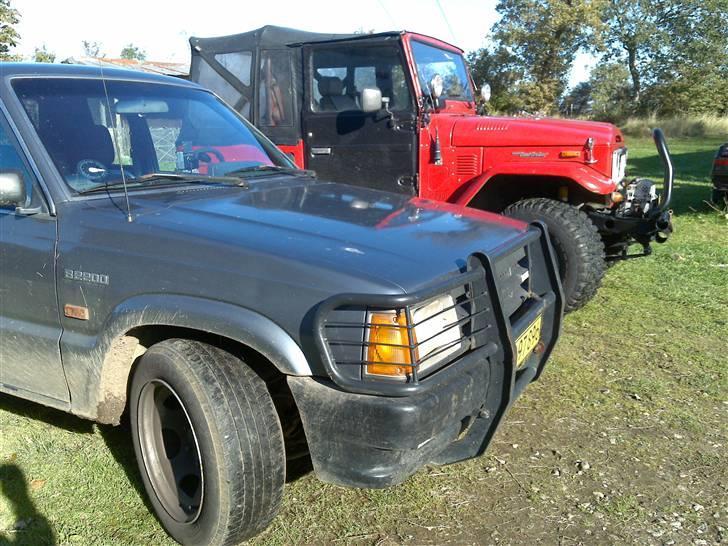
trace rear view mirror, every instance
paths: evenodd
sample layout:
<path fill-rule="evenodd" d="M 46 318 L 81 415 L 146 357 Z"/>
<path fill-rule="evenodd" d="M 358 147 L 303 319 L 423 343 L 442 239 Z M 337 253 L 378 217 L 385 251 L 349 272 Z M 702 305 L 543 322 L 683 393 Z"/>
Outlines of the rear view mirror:
<path fill-rule="evenodd" d="M 361 107 L 363 111 L 368 113 L 372 112 L 376 112 L 382 109 L 382 94 L 380 89 L 376 88 L 364 88 L 361 93 Z"/>
<path fill-rule="evenodd" d="M 0 172 L 0 206 L 6 207 L 11 206 L 24 206 L 26 199 L 26 193 L 24 180 L 20 173 L 12 171 Z"/>
<path fill-rule="evenodd" d="M 492 92 L 491 91 L 491 86 L 487 83 L 483 83 L 480 91 L 482 100 L 487 103 L 490 100 Z"/>
<path fill-rule="evenodd" d="M 166 113 L 170 110 L 167 102 L 160 100 L 150 100 L 141 98 L 143 99 L 123 100 L 118 101 L 115 106 L 116 113 L 121 114 L 145 114 Z"/>

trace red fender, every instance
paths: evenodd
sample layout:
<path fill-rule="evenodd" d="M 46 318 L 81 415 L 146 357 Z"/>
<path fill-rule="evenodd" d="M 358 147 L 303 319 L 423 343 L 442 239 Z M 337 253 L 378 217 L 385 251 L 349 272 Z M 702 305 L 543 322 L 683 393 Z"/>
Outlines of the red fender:
<path fill-rule="evenodd" d="M 616 184 L 609 178 L 605 177 L 589 167 L 582 164 L 572 163 L 557 164 L 525 163 L 510 163 L 490 169 L 458 188 L 447 201 L 466 206 L 480 191 L 485 184 L 494 177 L 501 175 L 550 177 L 571 179 L 575 184 L 583 187 L 590 192 L 601 195 L 607 195 L 616 190 Z"/>

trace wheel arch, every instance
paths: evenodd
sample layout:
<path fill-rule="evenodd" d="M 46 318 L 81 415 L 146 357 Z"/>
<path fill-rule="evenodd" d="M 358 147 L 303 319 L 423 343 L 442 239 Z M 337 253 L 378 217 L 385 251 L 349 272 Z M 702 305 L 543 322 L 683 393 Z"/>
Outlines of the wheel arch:
<path fill-rule="evenodd" d="M 64 350 L 68 362 L 78 362 L 66 373 L 72 395 L 72 412 L 102 423 L 118 424 L 126 405 L 128 382 L 134 365 L 150 345 L 163 340 L 178 337 L 197 340 L 222 348 L 239 355 L 253 355 L 252 360 L 272 366 L 274 373 L 303 376 L 312 375 L 311 368 L 300 347 L 285 330 L 269 319 L 251 310 L 228 304 L 194 297 L 167 295 L 157 295 L 133 298 L 119 305 L 108 319 L 94 349 L 87 351 L 67 344 Z"/>
<path fill-rule="evenodd" d="M 500 212 L 510 205 L 525 198 L 542 197 L 567 202 L 571 204 L 578 204 L 603 201 L 603 197 L 591 191 L 572 177 L 565 176 L 534 174 L 497 174 L 479 185 L 466 204 L 471 207 L 492 212 Z"/>

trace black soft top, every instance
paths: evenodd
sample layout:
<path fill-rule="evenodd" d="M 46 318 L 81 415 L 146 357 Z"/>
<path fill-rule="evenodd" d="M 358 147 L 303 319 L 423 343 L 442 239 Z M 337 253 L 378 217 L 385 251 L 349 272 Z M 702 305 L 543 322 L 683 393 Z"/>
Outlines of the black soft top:
<path fill-rule="evenodd" d="M 403 33 L 394 31 L 370 34 L 318 33 L 271 25 L 267 25 L 254 30 L 232 35 L 206 38 L 190 37 L 190 43 L 193 51 L 197 48 L 207 51 L 218 53 L 222 53 L 255 48 L 273 49 L 297 46 L 308 44 L 341 40 L 364 39 L 386 36 L 398 36 Z"/>
<path fill-rule="evenodd" d="M 304 93 L 303 86 L 303 46 L 319 43 L 356 40 L 369 41 L 399 40 L 404 32 L 397 31 L 374 34 L 351 34 L 319 33 L 269 25 L 254 30 L 232 35 L 206 38 L 190 37 L 191 55 L 190 79 L 215 92 L 238 112 L 257 126 L 278 145 L 294 145 L 302 139 L 300 115 Z M 273 124 L 266 123 L 266 99 L 268 91 L 262 83 L 263 71 L 272 76 L 267 81 L 274 80 L 283 96 L 287 99 L 284 121 Z"/>

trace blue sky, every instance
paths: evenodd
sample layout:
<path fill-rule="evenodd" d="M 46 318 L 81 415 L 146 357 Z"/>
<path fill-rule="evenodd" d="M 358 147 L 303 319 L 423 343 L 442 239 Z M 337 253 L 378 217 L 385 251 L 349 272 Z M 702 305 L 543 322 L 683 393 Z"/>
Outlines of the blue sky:
<path fill-rule="evenodd" d="M 467 51 L 480 48 L 487 43 L 489 28 L 499 18 L 495 10 L 496 0 L 440 0 L 444 18 L 436 0 L 277 0 L 273 2 L 246 0 L 235 2 L 228 0 L 176 0 L 125 0 L 121 2 L 78 0 L 51 1 L 35 0 L 11 0 L 11 5 L 20 11 L 21 19 L 18 29 L 22 39 L 16 52 L 26 56 L 31 55 L 35 47 L 44 45 L 61 59 L 82 55 L 81 41 L 99 41 L 108 57 L 117 57 L 123 46 L 131 42 L 145 50 L 150 60 L 186 62 L 189 56 L 188 37 L 223 35 L 246 31 L 268 24 L 294 27 L 312 31 L 329 32 L 352 32 L 358 29 L 380 31 L 396 29 L 406 29 L 429 34 L 453 43 Z M 592 59 L 581 55 L 576 61 L 571 80 L 572 84 L 587 78 Z"/>

